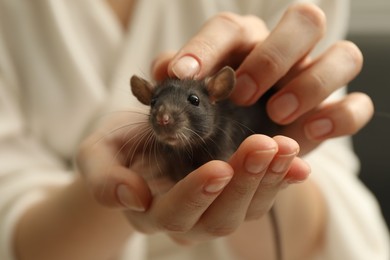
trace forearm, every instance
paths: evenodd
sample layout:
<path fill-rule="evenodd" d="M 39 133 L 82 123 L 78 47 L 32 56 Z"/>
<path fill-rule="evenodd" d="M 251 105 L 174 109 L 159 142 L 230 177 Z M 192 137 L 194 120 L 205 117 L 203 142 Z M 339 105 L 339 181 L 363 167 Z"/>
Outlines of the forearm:
<path fill-rule="evenodd" d="M 308 179 L 306 182 L 298 185 L 291 185 L 285 190 L 281 191 L 276 201 L 275 208 L 281 246 L 284 259 L 308 259 L 320 249 L 323 243 L 323 239 L 326 222 L 326 210 L 324 201 L 315 183 Z M 276 248 L 275 241 L 274 232 L 269 215 L 256 221 L 245 222 L 236 233 L 235 233 L 228 239 L 230 246 L 240 259 L 275 259 L 275 252 Z"/>
<path fill-rule="evenodd" d="M 21 260 L 70 259 L 75 260 L 80 259 L 84 260 L 93 259 L 108 259 L 117 253 L 123 245 L 127 237 L 131 234 L 132 230 L 120 211 L 105 208 L 97 204 L 90 195 L 84 185 L 81 179 L 76 179 L 72 184 L 59 190 L 53 190 L 51 195 L 44 201 L 27 211 L 19 222 L 16 233 L 15 240 L 15 248 L 17 256 Z"/>

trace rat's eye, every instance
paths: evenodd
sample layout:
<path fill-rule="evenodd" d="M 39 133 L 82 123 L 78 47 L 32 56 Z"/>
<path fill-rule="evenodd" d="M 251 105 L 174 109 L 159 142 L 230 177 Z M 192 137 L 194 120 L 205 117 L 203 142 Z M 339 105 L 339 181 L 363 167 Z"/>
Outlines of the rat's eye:
<path fill-rule="evenodd" d="M 188 97 L 188 99 L 187 99 L 192 105 L 197 106 L 199 105 L 200 101 L 199 97 L 198 96 L 194 94 L 190 94 Z"/>
<path fill-rule="evenodd" d="M 150 102 L 150 106 L 152 107 L 156 104 L 157 98 L 152 98 Z"/>

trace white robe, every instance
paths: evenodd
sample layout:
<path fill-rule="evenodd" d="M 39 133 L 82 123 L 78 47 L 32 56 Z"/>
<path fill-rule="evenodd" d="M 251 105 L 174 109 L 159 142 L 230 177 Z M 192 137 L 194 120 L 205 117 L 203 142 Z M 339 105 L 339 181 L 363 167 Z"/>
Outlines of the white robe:
<path fill-rule="evenodd" d="M 122 28 L 104 0 L 40 0 L 36 1 L 10 0 L 0 0 L 0 259 L 5 260 L 15 259 L 12 250 L 12 237 L 16 222 L 26 209 L 45 197 L 44 187 L 48 185 L 64 185 L 72 180 L 72 157 L 79 142 L 88 132 L 101 115 L 124 106 L 137 106 L 138 102 L 131 96 L 128 85 L 129 78 L 133 73 L 148 77 L 152 60 L 160 51 L 177 49 L 198 30 L 205 20 L 221 10 L 259 15 L 272 28 L 289 3 L 299 1 L 277 0 L 270 1 L 260 0 L 139 0 L 128 32 L 123 33 Z M 313 169 L 312 177 L 321 189 L 329 207 L 329 219 L 325 249 L 317 259 L 389 260 L 389 245 L 388 234 L 375 199 L 357 179 L 358 163 L 350 147 L 348 139 L 339 138 L 328 142 L 306 157 Z M 182 248 L 160 235 L 149 237 L 137 234 L 129 238 L 128 247 L 124 250 L 122 259 L 228 259 L 232 258 L 222 239 L 192 249 Z M 323 49 L 332 42 L 342 37 L 346 28 L 348 1 L 340 0 L 312 0 L 326 12 L 328 20 L 328 34 L 319 47 Z"/>

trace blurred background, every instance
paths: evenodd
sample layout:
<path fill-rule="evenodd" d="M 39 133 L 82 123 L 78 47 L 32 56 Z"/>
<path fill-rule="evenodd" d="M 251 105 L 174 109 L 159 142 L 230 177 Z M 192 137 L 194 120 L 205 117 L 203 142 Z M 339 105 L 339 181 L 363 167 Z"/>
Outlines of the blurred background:
<path fill-rule="evenodd" d="M 364 57 L 364 66 L 361 73 L 349 86 L 349 91 L 362 91 L 369 94 L 374 102 L 376 110 L 374 117 L 367 127 L 357 134 L 354 138 L 354 145 L 356 152 L 361 160 L 361 178 L 379 200 L 388 225 L 390 225 L 390 199 L 388 199 L 390 192 L 390 0 L 351 0 L 352 8 L 349 33 L 347 38 L 357 44 L 363 53 Z"/>

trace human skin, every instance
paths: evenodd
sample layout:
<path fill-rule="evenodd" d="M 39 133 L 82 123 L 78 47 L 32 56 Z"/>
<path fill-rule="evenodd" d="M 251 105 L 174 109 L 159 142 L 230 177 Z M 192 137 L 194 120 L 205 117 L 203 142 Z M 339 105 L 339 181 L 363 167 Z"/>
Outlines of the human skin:
<path fill-rule="evenodd" d="M 177 52 L 164 53 L 157 58 L 152 69 L 155 78 L 160 79 L 169 76 L 185 77 L 190 76 L 201 78 L 218 70 L 221 62 L 228 59 L 230 64 L 237 68 L 236 75 L 245 77 L 239 81 L 232 100 L 241 105 L 248 105 L 252 103 L 272 86 L 278 86 L 279 91 L 269 100 L 267 112 L 277 124 L 286 125 L 278 136 L 253 135 L 246 140 L 228 162 L 214 161 L 205 164 L 159 197 L 153 197 L 146 183 L 137 173 L 140 169 L 128 168 L 118 154 L 125 141 L 119 130 L 113 135 L 106 136 L 107 131 L 127 120 L 120 117 L 105 123 L 82 143 L 77 159 L 80 173 L 70 185 L 61 188 L 47 187 L 50 197 L 28 210 L 19 222 L 15 242 L 16 251 L 20 259 L 106 259 L 115 255 L 134 230 L 150 233 L 165 232 L 179 243 L 190 244 L 225 236 L 235 253 L 249 258 L 256 255 L 256 259 L 273 259 L 273 244 L 259 251 L 259 243 L 250 243 L 254 241 L 270 241 L 271 231 L 267 212 L 277 198 L 277 209 L 285 245 L 286 259 L 304 259 L 320 247 L 322 234 L 326 220 L 326 210 L 320 193 L 314 183 L 308 180 L 298 185 L 286 186 L 306 179 L 310 171 L 309 166 L 298 156 L 310 151 L 323 141 L 333 137 L 352 134 L 362 128 L 372 115 L 372 103 L 366 95 L 359 93 L 350 94 L 335 103 L 323 103 L 326 97 L 355 77 L 362 65 L 362 57 L 357 47 L 349 42 L 338 42 L 318 57 L 312 59 L 308 54 L 321 38 L 325 29 L 324 15 L 319 9 L 311 5 L 294 5 L 286 13 L 275 30 L 270 33 L 260 19 L 228 13 L 220 14 L 208 21 L 200 31 Z M 125 27 L 131 12 L 121 12 L 117 5 L 121 1 L 107 1 Z M 299 29 L 293 33 L 301 33 L 300 44 L 292 46 L 286 41 L 292 26 Z M 194 58 L 198 65 L 189 59 L 194 75 L 181 74 L 188 65 L 177 62 L 184 56 Z M 288 102 L 278 102 L 277 98 L 287 94 Z M 314 135 L 321 127 L 326 128 L 320 136 Z M 108 164 L 112 165 L 109 175 L 103 166 Z M 300 208 L 288 214 L 290 207 Z M 225 37 L 217 37 L 214 32 L 222 33 Z M 262 66 L 262 72 L 253 70 Z"/>

